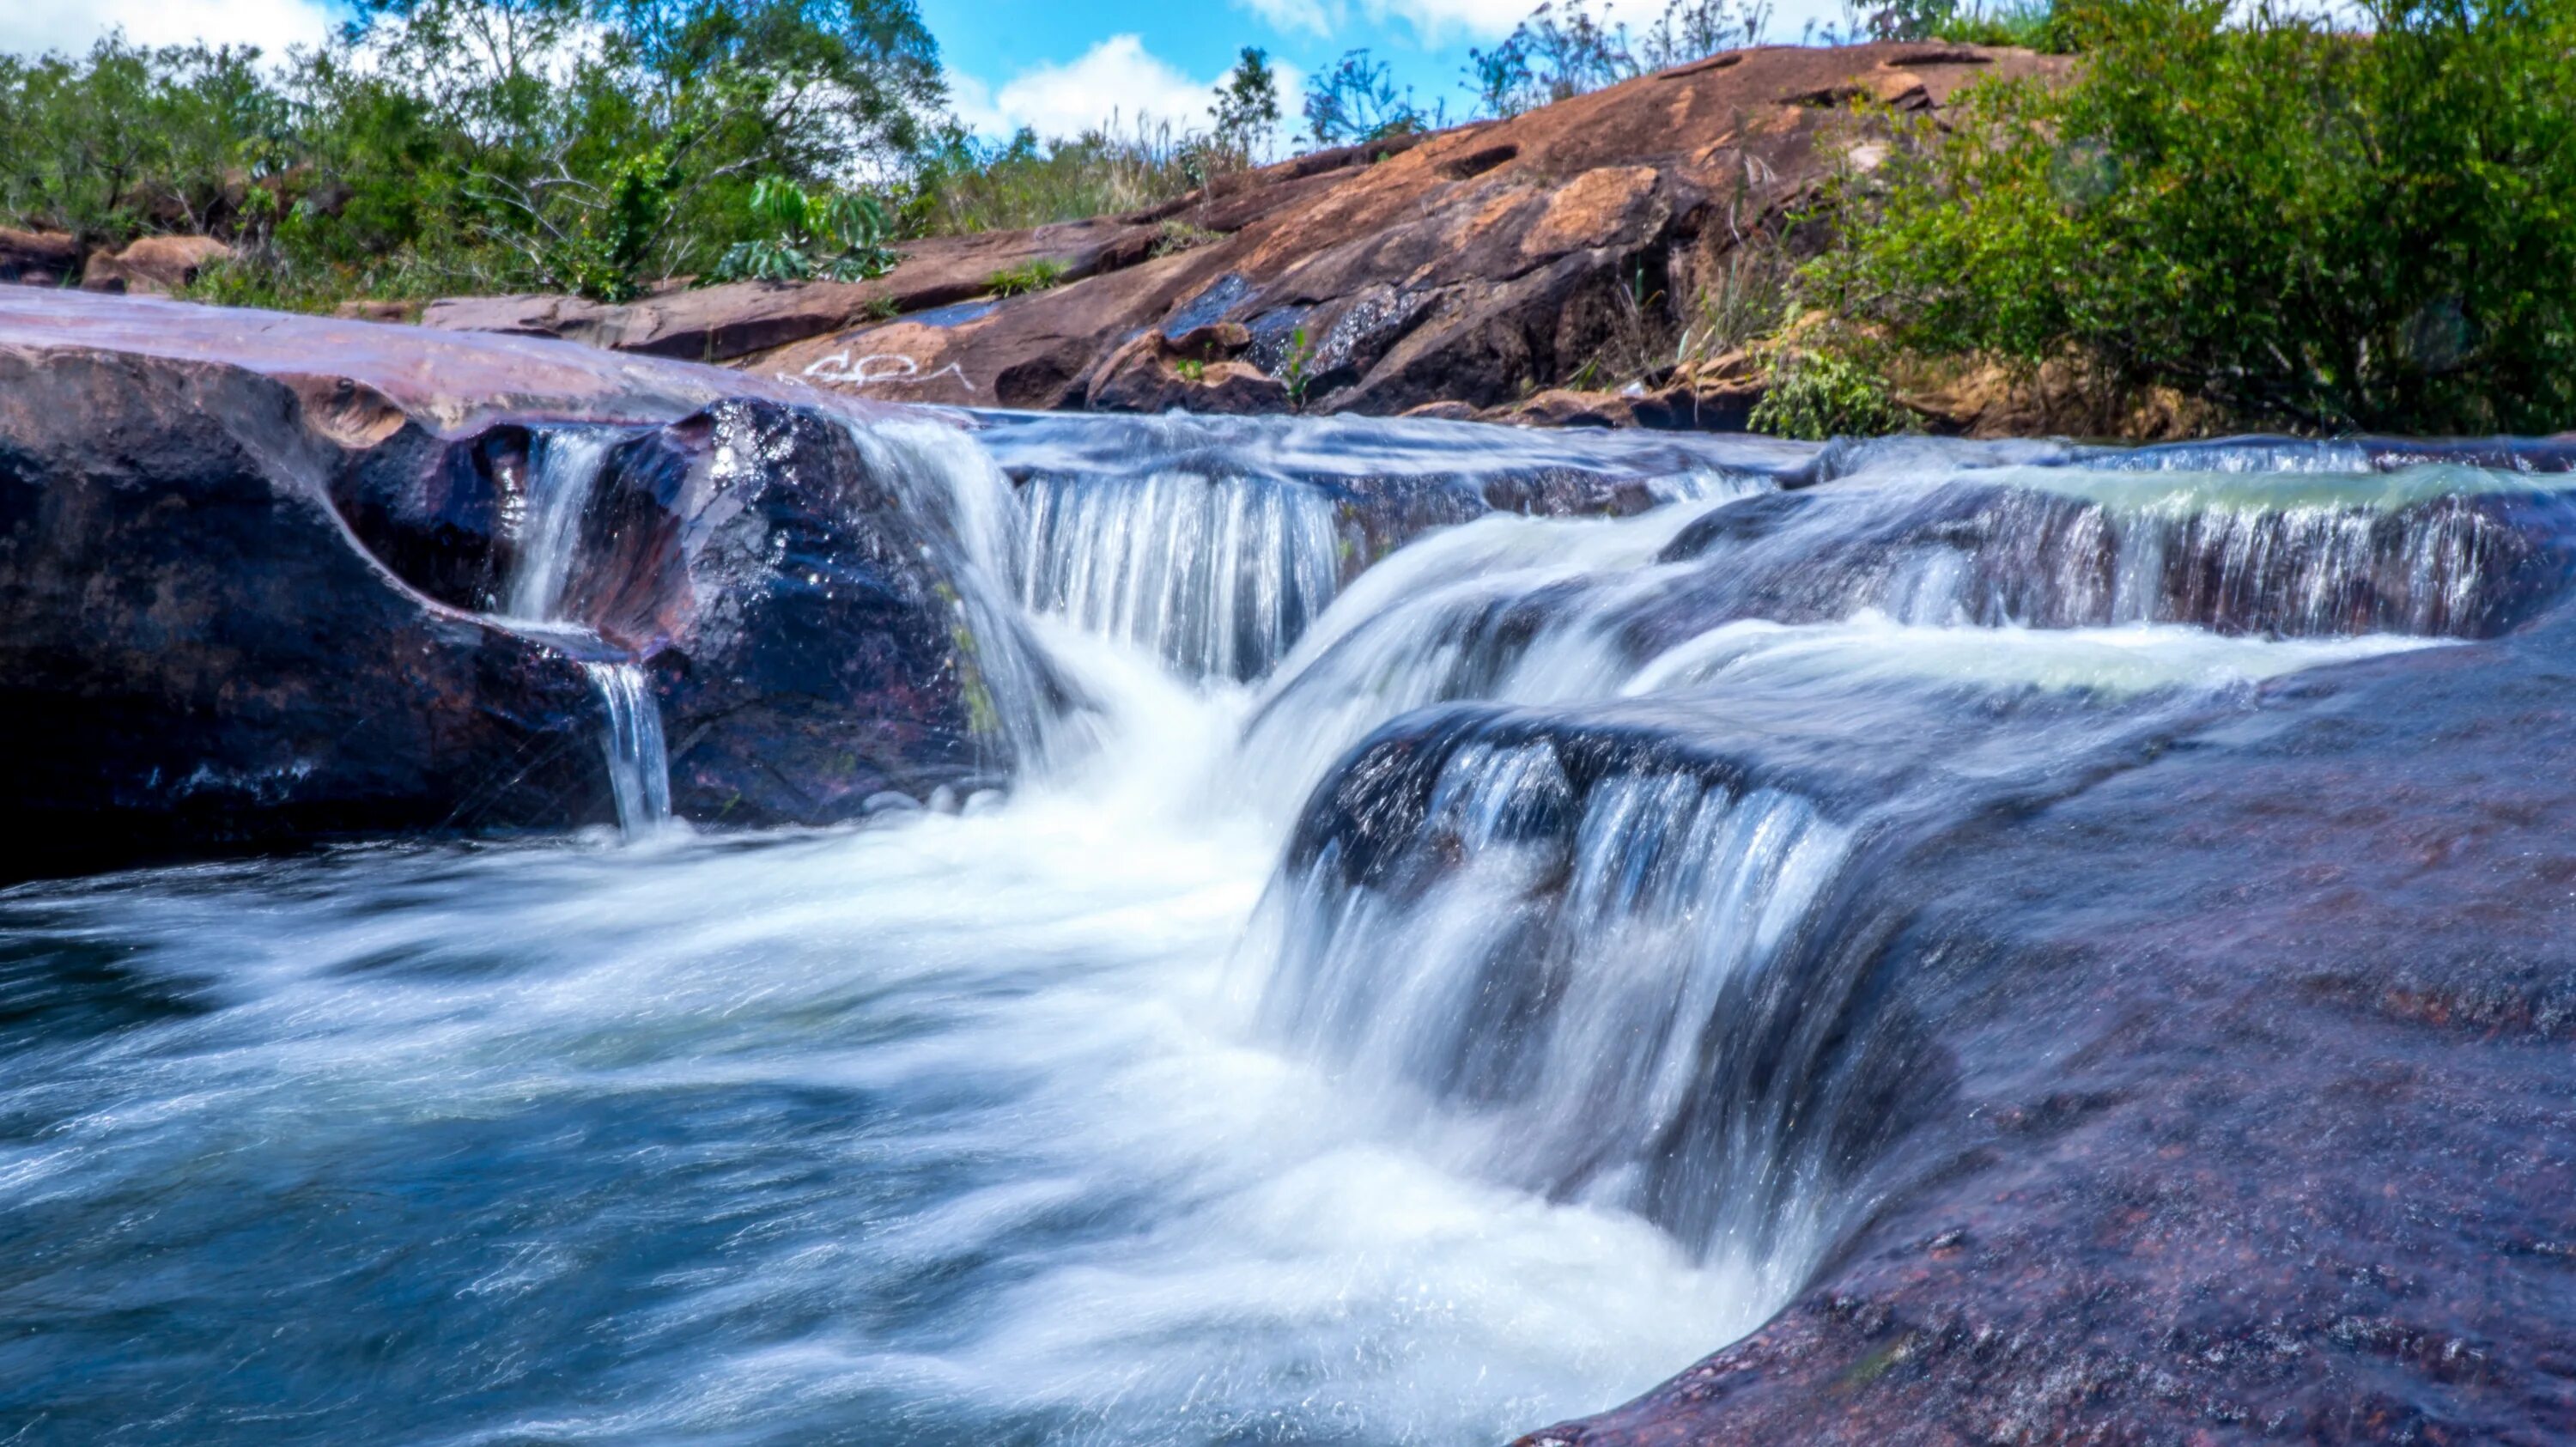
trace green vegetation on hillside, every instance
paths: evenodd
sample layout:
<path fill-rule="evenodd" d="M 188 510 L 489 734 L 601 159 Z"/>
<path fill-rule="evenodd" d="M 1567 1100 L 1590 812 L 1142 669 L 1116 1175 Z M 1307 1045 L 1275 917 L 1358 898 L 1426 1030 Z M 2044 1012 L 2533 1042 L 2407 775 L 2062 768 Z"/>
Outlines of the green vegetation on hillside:
<path fill-rule="evenodd" d="M 2000 361 L 2027 372 L 2057 362 L 2113 387 L 2167 386 L 2260 424 L 2427 432 L 2545 431 L 2576 423 L 2576 97 L 2568 83 L 2576 30 L 2572 0 L 2368 0 L 2363 31 L 2263 5 L 2244 13 L 2219 0 L 2070 0 L 2057 16 L 2086 57 L 2071 85 L 1991 84 L 1973 90 L 1942 136 L 1911 125 L 1885 166 L 1847 179 L 1838 198 L 1842 242 L 1805 269 L 1802 295 L 1865 351 Z"/>

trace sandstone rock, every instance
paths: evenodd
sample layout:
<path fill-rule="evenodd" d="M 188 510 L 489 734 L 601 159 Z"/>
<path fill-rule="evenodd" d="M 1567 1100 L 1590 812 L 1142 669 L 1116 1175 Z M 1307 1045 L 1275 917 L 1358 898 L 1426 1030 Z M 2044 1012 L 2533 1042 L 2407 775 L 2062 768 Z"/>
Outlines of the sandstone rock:
<path fill-rule="evenodd" d="M 430 323 L 580 338 L 606 346 L 717 361 L 866 398 L 1013 407 L 1162 404 L 1168 392 L 1122 351 L 1148 330 L 1175 337 L 1216 322 L 1242 326 L 1250 340 L 1239 360 L 1296 389 L 1309 409 L 1391 415 L 1443 400 L 1490 410 L 1569 381 L 1606 353 L 1633 353 L 1642 327 L 1678 326 L 1697 296 L 1720 285 L 1742 239 L 1802 200 L 1836 167 L 1852 162 L 1852 98 L 1936 112 L 1975 79 L 2063 74 L 2067 60 L 1981 47 L 1879 44 L 1835 49 L 1777 46 L 1729 53 L 1499 121 L 1320 153 L 1214 181 L 1201 193 L 1134 215 L 1033 231 L 915 242 L 893 277 L 861 287 L 713 288 L 615 309 L 529 298 L 440 305 Z M 1630 411 L 1639 425 L 1738 427 L 1755 394 L 1725 377 Z M 993 272 L 1042 257 L 1067 263 L 1067 284 L 1034 295 L 979 301 Z M 1220 238 L 1175 254 L 1155 255 L 1159 224 L 1179 221 Z M 1219 397 L 1185 397 L 1181 405 L 1269 405 L 1248 380 L 1230 375 Z"/>
<path fill-rule="evenodd" d="M 232 257 L 232 248 L 208 236 L 165 235 L 140 237 L 114 256 L 92 252 L 80 283 L 84 290 L 166 296 L 193 284 L 205 265 Z"/>
<path fill-rule="evenodd" d="M 1021 231 L 923 239 L 903 244 L 901 262 L 885 278 L 859 283 L 740 282 L 702 288 L 672 288 L 625 306 L 572 298 L 537 296 L 457 298 L 432 303 L 421 316 L 423 324 L 444 329 L 560 337 L 608 348 L 706 362 L 725 362 L 879 319 L 966 302 L 987 294 L 996 274 L 1042 261 L 1060 265 L 1068 282 L 1147 259 L 1154 242 L 1155 228 L 1114 219 L 1096 219 Z"/>
<path fill-rule="evenodd" d="M 1237 358 L 1251 345 L 1248 331 L 1236 323 L 1222 323 L 1194 328 L 1176 339 L 1153 330 L 1125 345 L 1101 363 L 1086 392 L 1085 405 L 1093 411 L 1160 412 L 1177 408 L 1185 411 L 1232 415 L 1287 412 L 1292 404 L 1286 384 Z"/>
<path fill-rule="evenodd" d="M 0 737 L 15 762 L 0 877 L 87 870 L 143 859 L 361 835 L 555 829 L 616 817 L 601 752 L 606 716 L 584 662 L 645 660 L 666 718 L 678 811 L 710 823 L 816 823 L 855 816 L 871 792 L 977 786 L 1011 767 L 1032 711 L 1062 698 L 1017 636 L 980 606 L 931 458 L 908 463 L 845 425 L 872 409 L 735 373 L 538 342 L 70 293 L 27 291 L 0 298 Z M 492 617 L 524 539 L 538 429 L 567 417 L 626 431 L 582 518 L 561 627 Z"/>
<path fill-rule="evenodd" d="M 857 417 L 883 417 L 884 411 L 840 393 L 724 369 L 612 352 L 551 340 L 402 328 L 345 320 L 70 291 L 0 288 L 0 345 L 74 346 L 174 359 L 220 362 L 287 381 L 308 397 L 331 396 L 342 383 L 441 432 L 463 432 L 512 415 L 659 423 L 734 396 L 816 405 Z"/>
<path fill-rule="evenodd" d="M 1786 1313 L 1627 1406 L 1530 1434 L 1525 1447 L 1719 1447 L 1786 1442 L 2550 1442 L 2576 1429 L 2565 1365 L 2576 1348 L 2576 1296 L 2564 1288 L 2576 1222 L 2576 1129 L 2562 1070 L 2576 1010 L 2565 876 L 2576 868 L 2561 821 L 2576 815 L 2576 718 L 2565 705 L 2571 625 L 2563 614 L 2513 638 L 2332 669 L 2276 691 L 2258 725 L 2195 738 L 2096 785 L 1927 844 L 1887 868 L 1912 880 L 1879 920 L 1883 1002 L 1843 1022 L 1850 1058 L 1910 1043 L 1879 1097 L 1904 1126 L 1881 1150 L 1868 1223 Z"/>
<path fill-rule="evenodd" d="M 58 286 L 80 275 L 80 249 L 77 239 L 65 233 L 37 232 L 0 226 L 0 282 L 37 286 Z"/>

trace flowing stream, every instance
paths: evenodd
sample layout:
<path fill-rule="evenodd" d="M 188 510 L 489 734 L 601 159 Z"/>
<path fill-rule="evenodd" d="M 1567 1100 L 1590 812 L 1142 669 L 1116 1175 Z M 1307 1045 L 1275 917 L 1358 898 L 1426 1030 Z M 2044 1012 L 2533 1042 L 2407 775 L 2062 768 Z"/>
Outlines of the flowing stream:
<path fill-rule="evenodd" d="M 1780 491 L 1781 448 L 1664 455 L 1624 437 L 1592 443 L 1656 505 L 1623 517 L 1532 517 L 1488 509 L 1588 443 L 1413 424 L 1155 424 L 1157 441 L 1034 419 L 937 441 L 885 439 L 971 527 L 999 609 L 1017 609 L 1088 706 L 1026 726 L 1053 731 L 1008 799 L 818 832 L 356 848 L 0 892 L 0 1401 L 15 1441 L 1487 1444 L 1646 1389 L 1776 1312 L 1868 1205 L 1882 1078 L 1831 1029 L 1854 984 L 1851 937 L 1908 848 L 1999 802 L 2077 789 L 2159 739 L 2259 705 L 2272 679 L 2506 628 L 2553 585 L 2561 495 L 2521 475 L 2470 470 L 1980 468 L 1903 457 L 1803 491 Z M 666 814 L 658 715 L 641 671 L 597 664 L 623 820 Z M 1372 488 L 1440 471 L 1467 501 L 1370 558 L 1345 525 Z M 586 444 L 550 440 L 533 536 L 577 533 L 551 517 Z M 534 568 L 514 580 L 511 611 L 543 619 L 563 584 Z"/>

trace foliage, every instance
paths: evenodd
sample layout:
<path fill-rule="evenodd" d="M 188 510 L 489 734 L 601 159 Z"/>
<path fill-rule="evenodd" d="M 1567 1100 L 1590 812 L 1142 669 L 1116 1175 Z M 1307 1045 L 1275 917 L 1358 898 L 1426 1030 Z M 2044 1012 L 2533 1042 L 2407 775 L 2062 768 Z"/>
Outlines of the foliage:
<path fill-rule="evenodd" d="M 2004 0 L 1992 8 L 1976 5 L 1962 8 L 1953 3 L 1944 14 L 1927 18 L 1923 37 L 1956 43 L 2019 47 L 2054 54 L 2072 53 L 2076 47 L 2075 33 L 2051 0 Z"/>
<path fill-rule="evenodd" d="M 1023 229 L 1062 221 L 1139 211 L 1185 195 L 1205 181 L 1206 165 L 1192 138 L 1176 136 L 1168 125 L 1139 123 L 1123 130 L 1116 122 L 1069 139 L 1045 142 L 1025 128 L 1003 146 L 988 145 L 954 125 L 941 130 L 917 158 L 899 214 L 902 232 L 909 235 L 963 234 L 998 229 Z"/>
<path fill-rule="evenodd" d="M 1194 249 L 1223 239 L 1223 234 L 1178 218 L 1171 218 L 1160 223 L 1149 253 L 1156 258 Z"/>
<path fill-rule="evenodd" d="M 1247 166 L 1266 153 L 1281 117 L 1277 79 L 1263 50 L 1245 46 L 1234 69 L 1216 89 L 1216 100 L 1210 111 L 1214 124 L 1209 140 L 1210 149 L 1233 167 Z"/>
<path fill-rule="evenodd" d="M 1785 437 L 1820 441 L 1837 436 L 1871 436 L 1912 430 L 1914 416 L 1895 401 L 1887 381 L 1866 365 L 1831 351 L 1800 352 L 1775 369 L 1768 390 L 1747 419 L 1750 430 Z"/>
<path fill-rule="evenodd" d="M 1047 290 L 1063 283 L 1071 269 L 1066 262 L 1051 258 L 1041 258 L 1016 267 L 997 271 L 988 279 L 985 288 L 989 295 L 1004 298 Z"/>
<path fill-rule="evenodd" d="M 1300 324 L 1292 332 L 1289 348 L 1282 365 L 1281 374 L 1292 410 L 1303 413 L 1313 377 L 1311 367 L 1316 347 L 1306 327 Z"/>
<path fill-rule="evenodd" d="M 1759 43 L 1771 19 L 1768 0 L 1670 0 L 1653 24 L 1633 34 L 1625 23 L 1594 16 L 1584 0 L 1547 0 L 1490 51 L 1470 49 L 1465 86 L 1475 97 L 1475 114 L 1505 117 L 1724 51 Z"/>
<path fill-rule="evenodd" d="M 349 295 L 411 296 L 470 290 L 556 288 L 607 298 L 632 295 L 647 278 L 709 269 L 737 242 L 762 240 L 750 195 L 763 178 L 834 190 L 858 175 L 895 168 L 921 145 L 942 94 L 936 52 L 910 0 L 368 0 L 357 20 L 323 45 L 271 68 L 246 51 L 144 50 L 113 37 L 82 58 L 0 59 L 0 222 L 72 230 L 89 246 L 115 246 L 144 231 L 212 234 L 233 244 L 241 258 L 201 292 L 317 308 Z"/>
<path fill-rule="evenodd" d="M 1776 333 L 1789 321 L 1792 309 L 1794 269 L 1776 238 L 1765 233 L 1745 239 L 1728 252 L 1723 269 L 1701 290 L 1687 316 L 1676 348 L 1675 363 L 1714 358 L 1749 346 Z"/>
<path fill-rule="evenodd" d="M 1443 109 L 1427 113 L 1416 104 L 1410 87 L 1397 88 L 1389 65 L 1373 60 L 1365 48 L 1346 52 L 1331 69 L 1308 80 L 1302 108 L 1311 138 L 1318 147 L 1363 143 L 1435 129 L 1446 121 Z"/>
<path fill-rule="evenodd" d="M 711 278 L 718 281 L 756 280 L 789 281 L 820 277 L 850 283 L 886 275 L 900 259 L 886 244 L 887 226 L 883 210 L 872 196 L 849 191 L 811 193 L 775 175 L 757 182 L 747 206 L 763 234 L 755 239 L 736 243 L 720 259 Z"/>
<path fill-rule="evenodd" d="M 1811 302 L 1925 355 L 1986 355 L 2026 369 L 2070 357 L 2126 386 L 2166 384 L 2248 417 L 2320 429 L 2552 430 L 2576 421 L 2576 99 L 2566 83 L 2566 57 L 2576 45 L 2576 0 L 2367 0 L 2370 36 L 2338 31 L 2323 18 L 2265 8 L 2232 14 L 2223 0 L 2073 0 L 2063 15 L 2088 59 L 2072 85 L 1988 84 L 1971 90 L 1946 144 L 1915 128 L 1876 174 L 1845 178 L 1839 198 L 1847 240 L 1814 263 L 1800 282 Z"/>
<path fill-rule="evenodd" d="M 256 49 L 139 48 L 112 34 L 80 61 L 54 54 L 30 61 L 0 54 L 0 215 L 72 233 L 86 243 L 119 242 L 145 229 L 204 230 L 224 223 L 240 211 L 251 188 L 272 184 L 292 158 L 289 105 L 261 76 Z"/>

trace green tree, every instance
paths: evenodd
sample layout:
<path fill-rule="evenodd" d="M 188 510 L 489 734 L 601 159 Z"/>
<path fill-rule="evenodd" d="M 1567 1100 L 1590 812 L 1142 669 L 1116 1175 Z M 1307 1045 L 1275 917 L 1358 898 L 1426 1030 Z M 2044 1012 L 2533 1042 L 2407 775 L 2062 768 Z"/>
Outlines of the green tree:
<path fill-rule="evenodd" d="M 1214 124 L 1211 141 L 1218 153 L 1234 165 L 1248 165 L 1266 152 L 1281 116 L 1277 81 L 1264 50 L 1244 46 L 1236 66 L 1218 86 L 1211 114 Z"/>

